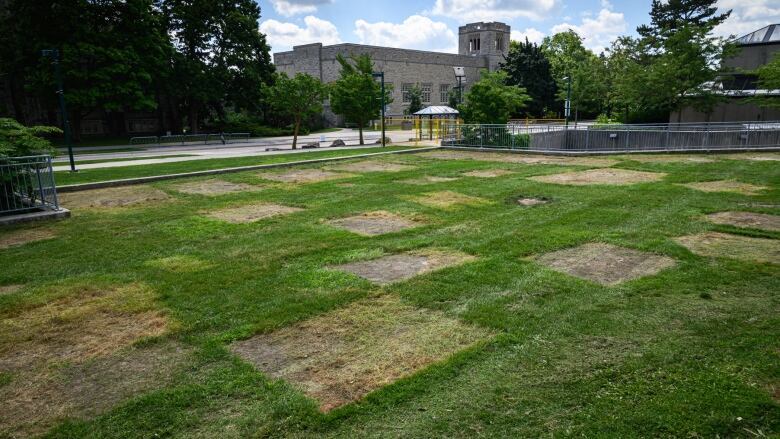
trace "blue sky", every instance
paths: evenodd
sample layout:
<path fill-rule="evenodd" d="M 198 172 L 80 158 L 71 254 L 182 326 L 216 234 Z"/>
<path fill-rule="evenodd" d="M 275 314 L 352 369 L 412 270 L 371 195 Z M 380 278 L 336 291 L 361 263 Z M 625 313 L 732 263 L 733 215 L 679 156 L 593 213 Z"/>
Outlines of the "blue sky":
<path fill-rule="evenodd" d="M 637 26 L 649 21 L 650 0 L 395 0 L 391 1 L 351 0 L 260 0 L 262 15 L 259 28 L 267 37 L 273 52 L 288 50 L 294 45 L 316 42 L 327 44 L 346 42 L 449 52 L 457 52 L 457 26 L 474 21 L 502 21 L 512 26 L 512 39 L 521 39 L 527 36 L 531 41 L 540 41 L 545 36 L 571 28 L 578 32 L 585 40 L 585 44 L 596 52 L 603 50 L 617 35 L 634 34 Z M 741 35 L 772 23 L 780 23 L 780 0 L 718 0 L 718 6 L 723 10 L 733 9 L 732 17 L 715 31 L 720 35 Z"/>

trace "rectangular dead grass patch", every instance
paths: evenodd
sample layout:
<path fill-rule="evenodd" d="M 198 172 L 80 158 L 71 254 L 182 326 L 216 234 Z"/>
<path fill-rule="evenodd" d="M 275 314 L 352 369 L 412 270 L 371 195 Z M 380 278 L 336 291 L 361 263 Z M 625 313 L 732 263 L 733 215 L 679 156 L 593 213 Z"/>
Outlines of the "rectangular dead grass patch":
<path fill-rule="evenodd" d="M 488 169 L 486 170 L 478 170 L 466 172 L 462 174 L 463 176 L 481 178 L 493 178 L 502 176 L 514 173 L 511 171 L 500 169 Z"/>
<path fill-rule="evenodd" d="M 13 231 L 0 234 L 0 250 L 25 244 L 54 238 L 56 235 L 53 231 L 46 229 L 37 228 L 33 229 L 18 229 Z"/>
<path fill-rule="evenodd" d="M 177 273 L 190 273 L 204 270 L 212 267 L 212 265 L 206 261 L 189 255 L 177 255 L 167 257 L 149 260 L 145 262 L 145 265 L 158 268 Z"/>
<path fill-rule="evenodd" d="M 577 277 L 584 278 L 603 285 L 613 285 L 623 282 L 655 274 L 675 265 L 675 261 L 668 257 L 603 243 L 589 243 L 577 247 L 560 250 L 540 256 L 537 261 L 550 268 Z"/>
<path fill-rule="evenodd" d="M 417 276 L 445 268 L 458 265 L 475 260 L 473 256 L 458 252 L 429 249 L 385 256 L 371 260 L 355 262 L 329 267 L 333 269 L 348 272 L 378 284 L 383 285 L 410 279 Z"/>
<path fill-rule="evenodd" d="M 359 215 L 336 219 L 327 222 L 328 224 L 358 234 L 366 236 L 375 236 L 388 233 L 392 233 L 419 226 L 421 223 L 387 211 L 375 211 L 364 213 Z"/>
<path fill-rule="evenodd" d="M 471 196 L 452 191 L 441 191 L 425 193 L 419 196 L 414 196 L 408 197 L 411 201 L 434 208 L 447 209 L 455 208 L 461 206 L 474 206 L 487 204 L 491 202 L 483 198 Z"/>
<path fill-rule="evenodd" d="M 210 179 L 212 180 L 193 181 L 172 186 L 176 191 L 189 194 L 215 196 L 229 193 L 258 191 L 264 188 L 242 183 L 235 183 L 218 179 Z"/>
<path fill-rule="evenodd" d="M 711 214 L 706 216 L 707 220 L 717 224 L 728 225 L 774 231 L 780 231 L 780 216 L 776 215 L 748 212 L 742 212 L 730 211 L 728 212 L 720 212 Z"/>
<path fill-rule="evenodd" d="M 0 296 L 13 294 L 21 290 L 24 286 L 25 285 L 17 284 L 12 284 L 10 285 L 4 285 L 0 286 Z"/>
<path fill-rule="evenodd" d="M 738 193 L 746 195 L 756 195 L 761 191 L 767 189 L 767 187 L 754 185 L 731 180 L 724 180 L 720 181 L 694 182 L 679 185 L 696 190 L 707 192 L 729 192 Z"/>
<path fill-rule="evenodd" d="M 290 169 L 283 172 L 266 172 L 258 174 L 259 177 L 268 180 L 286 183 L 312 183 L 339 179 L 354 178 L 355 174 L 328 171 L 320 169 Z"/>
<path fill-rule="evenodd" d="M 451 177 L 427 176 L 420 178 L 402 180 L 399 182 L 405 184 L 420 185 L 424 185 L 438 183 L 455 181 L 459 178 Z"/>
<path fill-rule="evenodd" d="M 644 163 L 711 163 L 716 161 L 716 159 L 700 155 L 657 155 L 649 154 L 645 155 L 641 154 L 631 155 L 621 156 L 620 158 L 625 160 L 638 161 Z"/>
<path fill-rule="evenodd" d="M 95 357 L 109 354 L 142 338 L 161 335 L 165 332 L 168 325 L 167 317 L 154 307 L 155 294 L 149 287 L 139 284 L 129 284 L 106 289 L 90 286 L 73 287 L 66 295 L 52 301 L 15 312 L 4 313 L 0 322 L 0 372 L 10 372 L 37 368 L 52 362 L 80 362 Z"/>
<path fill-rule="evenodd" d="M 25 437 L 43 433 L 66 418 L 85 420 L 107 411 L 130 398 L 164 386 L 171 381 L 175 371 L 181 368 L 191 350 L 175 343 L 163 343 L 144 347 L 126 349 L 111 355 L 83 363 L 67 365 L 58 369 L 42 369 L 31 371 L 23 371 L 13 376 L 10 384 L 0 387 L 0 399 L 2 406 L 0 413 L 0 436 L 6 434 L 10 437 Z"/>
<path fill-rule="evenodd" d="M 680 237 L 673 239 L 678 243 L 697 255 L 711 257 L 733 258 L 740 260 L 780 264 L 780 241 L 772 239 L 758 238 L 714 232 L 707 232 L 699 234 Z"/>
<path fill-rule="evenodd" d="M 249 223 L 276 216 L 289 214 L 301 211 L 304 209 L 294 207 L 268 203 L 261 203 L 259 204 L 253 204 L 235 207 L 214 211 L 208 214 L 209 217 L 236 224 L 243 223 Z"/>
<path fill-rule="evenodd" d="M 576 166 L 610 167 L 620 162 L 619 160 L 602 158 L 586 157 L 566 157 L 522 154 L 514 153 L 463 151 L 458 151 L 447 150 L 443 151 L 436 151 L 421 153 L 420 156 L 438 159 L 451 160 L 468 160 L 498 162 L 507 163 Z"/>
<path fill-rule="evenodd" d="M 59 197 L 60 204 L 65 207 L 71 209 L 94 208 L 113 208 L 131 206 L 161 202 L 170 199 L 169 195 L 162 191 L 151 186 L 139 185 L 132 185 L 130 186 L 114 187 L 75 192 L 62 193 Z"/>
<path fill-rule="evenodd" d="M 416 169 L 416 166 L 396 163 L 368 160 L 363 161 L 353 162 L 330 166 L 329 169 L 343 171 L 360 173 L 377 172 L 401 172 Z"/>
<path fill-rule="evenodd" d="M 640 183 L 659 181 L 665 177 L 665 173 L 646 172 L 613 168 L 595 169 L 577 172 L 572 172 L 557 174 L 529 177 L 529 179 L 540 182 L 547 183 L 570 185 L 628 185 Z"/>
<path fill-rule="evenodd" d="M 421 370 L 433 363 L 444 360 L 453 354 L 488 339 L 493 335 L 489 330 L 466 324 L 446 316 L 441 312 L 416 308 L 403 304 L 396 296 L 385 296 L 356 302 L 348 306 L 279 330 L 234 343 L 230 349 L 236 354 L 273 378 L 284 379 L 298 386 L 309 396 L 317 400 L 321 410 L 326 412 L 359 399 L 371 392 Z"/>
<path fill-rule="evenodd" d="M 735 160 L 740 160 L 763 161 L 780 161 L 780 153 L 748 153 L 744 154 L 724 155 L 723 158 Z"/>

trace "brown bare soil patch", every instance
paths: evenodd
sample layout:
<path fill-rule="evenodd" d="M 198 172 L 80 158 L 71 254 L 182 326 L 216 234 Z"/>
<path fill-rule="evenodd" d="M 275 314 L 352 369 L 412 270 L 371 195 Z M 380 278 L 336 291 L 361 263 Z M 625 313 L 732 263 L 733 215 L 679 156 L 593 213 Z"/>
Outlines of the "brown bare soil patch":
<path fill-rule="evenodd" d="M 263 179 L 286 183 L 298 183 L 302 184 L 355 177 L 354 174 L 327 171 L 320 169 L 291 169 L 284 172 L 269 172 L 258 174 Z"/>
<path fill-rule="evenodd" d="M 752 154 L 748 154 L 736 155 L 730 155 L 724 156 L 724 158 L 736 160 L 741 160 L 764 161 L 780 161 L 780 153 L 768 153 Z"/>
<path fill-rule="evenodd" d="M 627 160 L 637 161 L 645 163 L 711 163 L 717 161 L 714 159 L 699 155 L 631 155 L 623 156 L 620 158 Z"/>
<path fill-rule="evenodd" d="M 647 182 L 654 182 L 662 179 L 667 175 L 664 173 L 646 172 L 611 168 L 609 169 L 595 169 L 583 171 L 531 177 L 529 179 L 540 182 L 549 183 L 571 185 L 628 185 Z"/>
<path fill-rule="evenodd" d="M 450 191 L 440 191 L 438 192 L 432 192 L 423 194 L 420 196 L 409 197 L 410 200 L 431 207 L 445 209 L 455 208 L 459 206 L 470 205 L 472 206 L 490 203 L 484 198 L 470 196 L 456 192 Z"/>
<path fill-rule="evenodd" d="M 721 181 L 695 182 L 680 185 L 696 190 L 707 192 L 732 192 L 747 195 L 755 195 L 768 188 L 760 186 L 729 180 L 723 180 Z"/>
<path fill-rule="evenodd" d="M 64 193 L 60 195 L 59 201 L 61 205 L 70 209 L 93 208 L 110 208 L 132 206 L 163 201 L 170 198 L 166 193 L 158 189 L 148 186 L 136 185 L 99 189 L 85 191 Z"/>
<path fill-rule="evenodd" d="M 485 178 L 493 178 L 503 176 L 508 174 L 512 174 L 512 172 L 507 170 L 499 169 L 492 169 L 490 170 L 477 170 L 464 173 L 462 175 L 470 177 Z"/>
<path fill-rule="evenodd" d="M 566 157 L 509 153 L 465 151 L 450 151 L 447 150 L 422 153 L 421 156 L 425 157 L 448 160 L 469 160 L 525 164 L 560 165 L 566 166 L 571 165 L 585 166 L 608 167 L 617 164 L 620 160 L 590 157 Z"/>
<path fill-rule="evenodd" d="M 84 363 L 70 365 L 54 370 L 25 371 L 15 375 L 9 384 L 0 388 L 0 399 L 4 408 L 0 413 L 0 435 L 7 434 L 12 437 L 27 436 L 43 433 L 64 418 L 79 419 L 88 419 L 106 411 L 130 398 L 161 387 L 170 382 L 174 373 L 186 360 L 186 356 L 190 351 L 176 344 L 167 343 L 143 348 L 132 348 Z"/>
<path fill-rule="evenodd" d="M 149 288 L 135 283 L 102 290 L 95 287 L 82 287 L 56 300 L 15 313 L 2 315 L 0 322 L 0 372 L 12 372 L 30 369 L 55 362 L 80 362 L 99 356 L 110 354 L 142 338 L 161 335 L 166 330 L 167 318 L 153 307 L 154 295 Z"/>
<path fill-rule="evenodd" d="M 356 262 L 330 267 L 334 269 L 348 272 L 364 278 L 376 284 L 385 285 L 410 279 L 416 276 L 475 260 L 473 256 L 457 252 L 426 249 L 386 256 L 371 260 Z"/>
<path fill-rule="evenodd" d="M 415 308 L 404 304 L 397 297 L 385 296 L 356 302 L 348 306 L 271 333 L 259 335 L 232 345 L 231 350 L 273 378 L 285 379 L 300 387 L 307 395 L 317 400 L 321 410 L 326 412 L 359 399 L 373 391 L 423 369 L 433 363 L 445 360 L 451 355 L 492 337 L 493 333 L 488 330 L 463 323 L 440 312 Z"/>
<path fill-rule="evenodd" d="M 523 206 L 533 206 L 543 204 L 545 204 L 549 202 L 548 200 L 537 198 L 518 198 L 517 203 Z"/>
<path fill-rule="evenodd" d="M 57 235 L 52 231 L 47 229 L 20 229 L 0 235 L 0 249 L 4 249 L 29 243 L 53 238 Z"/>
<path fill-rule="evenodd" d="M 401 180 L 400 182 L 405 184 L 420 185 L 425 185 L 435 183 L 449 182 L 457 180 L 459 178 L 449 177 L 430 176 L 426 176 L 421 178 Z"/>
<path fill-rule="evenodd" d="M 0 296 L 12 294 L 17 292 L 21 290 L 24 286 L 25 285 L 17 284 L 14 284 L 10 285 L 6 285 L 0 286 Z"/>
<path fill-rule="evenodd" d="M 329 224 L 339 228 L 345 229 L 351 232 L 367 236 L 375 236 L 383 234 L 396 232 L 410 228 L 416 227 L 420 225 L 418 222 L 386 211 L 377 211 L 373 212 L 368 212 L 360 215 L 337 219 L 329 221 Z"/>
<path fill-rule="evenodd" d="M 667 257 L 602 243 L 589 243 L 578 247 L 565 249 L 540 256 L 537 261 L 555 270 L 574 276 L 586 279 L 605 285 L 613 285 L 623 282 L 655 274 L 675 265 L 675 261 Z"/>
<path fill-rule="evenodd" d="M 396 163 L 365 160 L 367 161 L 361 161 L 341 164 L 328 167 L 331 169 L 349 172 L 363 173 L 370 172 L 398 172 L 416 169 L 416 167 L 414 166 Z"/>
<path fill-rule="evenodd" d="M 707 232 L 699 234 L 675 238 L 676 242 L 687 248 L 692 252 L 701 256 L 731 258 L 742 260 L 780 264 L 780 241 L 771 239 L 757 238 L 714 232 Z"/>
<path fill-rule="evenodd" d="M 211 264 L 201 259 L 192 256 L 184 255 L 172 256 L 146 261 L 146 265 L 178 273 L 187 273 L 205 270 L 211 267 Z"/>
<path fill-rule="evenodd" d="M 721 212 L 711 214 L 706 217 L 709 221 L 717 224 L 732 225 L 738 227 L 746 227 L 774 231 L 780 231 L 780 216 L 767 214 L 748 212 Z"/>
<path fill-rule="evenodd" d="M 212 212 L 207 216 L 217 219 L 235 224 L 242 223 L 249 223 L 276 216 L 290 214 L 304 210 L 296 207 L 265 203 L 260 204 L 254 204 L 224 209 Z"/>
<path fill-rule="evenodd" d="M 220 195 L 228 193 L 254 191 L 258 191 L 264 188 L 242 183 L 237 183 L 216 179 L 211 180 L 194 181 L 181 184 L 174 186 L 174 189 L 180 192 L 190 194 L 212 196 Z"/>

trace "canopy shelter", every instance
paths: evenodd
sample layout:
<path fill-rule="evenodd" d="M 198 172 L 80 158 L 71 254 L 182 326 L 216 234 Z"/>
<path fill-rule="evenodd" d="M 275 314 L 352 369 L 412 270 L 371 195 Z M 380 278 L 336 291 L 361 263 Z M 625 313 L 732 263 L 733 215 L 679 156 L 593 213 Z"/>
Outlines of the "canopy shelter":
<path fill-rule="evenodd" d="M 423 119 L 428 119 L 428 134 L 429 140 L 434 140 L 433 130 L 435 124 L 438 132 L 441 127 L 442 120 L 456 120 L 459 115 L 459 111 L 448 106 L 430 106 L 414 113 L 414 115 L 417 119 L 418 138 L 422 140 Z"/>

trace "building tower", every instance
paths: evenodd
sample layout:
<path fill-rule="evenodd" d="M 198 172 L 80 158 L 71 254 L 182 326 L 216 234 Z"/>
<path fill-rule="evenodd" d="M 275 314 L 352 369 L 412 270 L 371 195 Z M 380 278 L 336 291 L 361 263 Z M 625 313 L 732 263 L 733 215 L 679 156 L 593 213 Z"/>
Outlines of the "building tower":
<path fill-rule="evenodd" d="M 459 55 L 482 56 L 487 57 L 489 70 L 494 71 L 498 69 L 500 63 L 504 61 L 504 56 L 508 53 L 510 41 L 510 26 L 506 24 L 498 22 L 478 22 L 459 27 Z"/>

